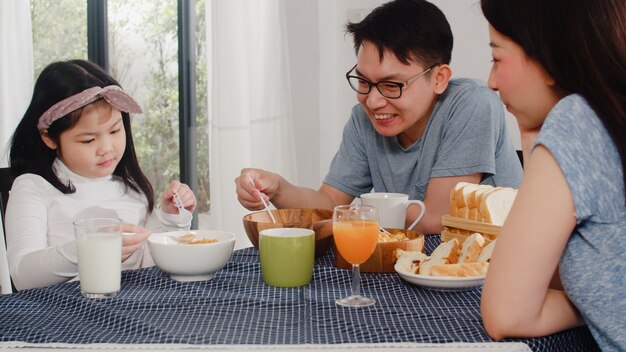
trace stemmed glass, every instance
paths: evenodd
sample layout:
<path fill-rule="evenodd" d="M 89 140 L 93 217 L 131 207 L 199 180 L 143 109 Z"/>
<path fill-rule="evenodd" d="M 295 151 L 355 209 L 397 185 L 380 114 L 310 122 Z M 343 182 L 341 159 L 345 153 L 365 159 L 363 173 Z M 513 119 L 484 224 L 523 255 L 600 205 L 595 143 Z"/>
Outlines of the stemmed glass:
<path fill-rule="evenodd" d="M 363 307 L 375 304 L 375 300 L 360 295 L 360 276 L 359 265 L 363 263 L 371 256 L 375 249 L 378 241 L 379 221 L 379 216 L 377 208 L 371 206 L 359 205 L 342 205 L 334 208 L 333 217 L 333 235 L 335 244 L 342 257 L 352 264 L 352 284 L 351 286 L 352 294 L 348 297 L 336 300 L 337 305 L 352 307 Z"/>

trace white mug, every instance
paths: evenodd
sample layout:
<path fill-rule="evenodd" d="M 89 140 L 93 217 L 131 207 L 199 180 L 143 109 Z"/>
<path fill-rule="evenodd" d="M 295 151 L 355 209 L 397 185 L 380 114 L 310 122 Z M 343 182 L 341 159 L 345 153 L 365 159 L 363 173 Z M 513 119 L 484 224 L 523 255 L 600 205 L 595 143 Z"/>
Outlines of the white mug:
<path fill-rule="evenodd" d="M 419 204 L 421 209 L 420 213 L 416 219 L 407 229 L 412 230 L 424 216 L 426 209 L 425 204 L 419 200 L 409 200 L 407 194 L 397 193 L 375 192 L 361 195 L 361 204 L 373 206 L 379 209 L 380 226 L 383 228 L 405 228 L 406 210 L 410 204 Z"/>

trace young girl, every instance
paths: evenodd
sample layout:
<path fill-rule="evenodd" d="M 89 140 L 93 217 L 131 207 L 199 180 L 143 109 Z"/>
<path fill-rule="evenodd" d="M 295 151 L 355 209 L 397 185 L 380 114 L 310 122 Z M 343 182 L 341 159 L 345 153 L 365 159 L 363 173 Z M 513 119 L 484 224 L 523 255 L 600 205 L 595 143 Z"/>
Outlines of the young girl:
<path fill-rule="evenodd" d="M 493 338 L 539 336 L 553 333 L 586 323 L 601 349 L 607 351 L 626 351 L 626 196 L 625 186 L 626 161 L 626 2 L 622 0 L 481 0 L 482 9 L 488 21 L 494 62 L 489 79 L 490 88 L 498 91 L 507 109 L 515 115 L 522 133 L 526 155 L 525 172 L 517 197 L 502 230 L 483 289 L 482 314 L 486 330 Z"/>
<path fill-rule="evenodd" d="M 140 106 L 123 91 L 119 84 L 99 67 L 87 61 L 54 62 L 44 69 L 36 82 L 31 103 L 12 137 L 10 153 L 10 165 L 14 174 L 18 175 L 13 184 L 6 210 L 7 253 L 11 275 L 17 290 L 51 285 L 67 281 L 78 276 L 77 257 L 73 221 L 88 217 L 119 217 L 124 224 L 121 229 L 128 234 L 123 235 L 122 269 L 130 269 L 154 265 L 144 243 L 151 230 L 189 229 L 197 199 L 187 185 L 174 180 L 164 192 L 160 209 L 154 209 L 154 191 L 139 166 L 133 144 L 129 113 L 142 113 Z M 184 207 L 180 213 L 174 202 L 174 194 L 179 195 Z"/>

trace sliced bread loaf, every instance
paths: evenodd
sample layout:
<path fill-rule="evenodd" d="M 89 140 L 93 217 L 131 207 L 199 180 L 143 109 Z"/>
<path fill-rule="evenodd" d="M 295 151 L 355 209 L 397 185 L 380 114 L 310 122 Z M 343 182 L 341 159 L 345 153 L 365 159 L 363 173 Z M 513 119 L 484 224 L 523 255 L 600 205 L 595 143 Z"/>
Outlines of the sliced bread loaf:
<path fill-rule="evenodd" d="M 478 185 L 474 184 L 465 182 L 459 182 L 453 189 L 450 196 L 454 195 L 454 200 L 456 208 L 461 208 L 468 207 L 468 199 L 470 192 Z"/>
<path fill-rule="evenodd" d="M 498 187 L 484 197 L 480 204 L 480 212 L 483 218 L 482 222 L 490 223 L 495 225 L 502 226 L 511 208 L 517 193 L 516 189 L 505 187 Z"/>

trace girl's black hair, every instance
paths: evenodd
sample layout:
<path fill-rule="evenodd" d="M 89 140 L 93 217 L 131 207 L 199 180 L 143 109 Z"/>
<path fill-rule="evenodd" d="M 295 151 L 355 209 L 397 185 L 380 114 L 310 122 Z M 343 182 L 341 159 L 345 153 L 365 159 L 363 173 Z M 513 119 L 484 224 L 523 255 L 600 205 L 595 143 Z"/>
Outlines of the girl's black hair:
<path fill-rule="evenodd" d="M 65 184 L 59 179 L 52 169 L 52 165 L 57 156 L 57 151 L 47 147 L 40 136 L 37 124 L 40 116 L 52 106 L 62 100 L 94 86 L 105 87 L 111 85 L 120 86 L 118 82 L 98 66 L 90 62 L 82 60 L 59 61 L 48 65 L 40 74 L 35 84 L 32 100 L 25 114 L 16 129 L 11 139 L 10 148 L 9 164 L 15 177 L 25 173 L 38 174 L 64 194 L 75 193 L 75 188 L 71 183 Z M 122 118 L 126 136 L 126 147 L 123 155 L 113 174 L 121 178 L 127 187 L 146 196 L 148 203 L 148 212 L 152 211 L 154 207 L 154 191 L 149 181 L 140 168 L 136 155 L 133 141 L 129 114 L 122 111 Z M 48 129 L 48 135 L 58 146 L 61 133 L 73 127 L 81 116 L 82 108 L 54 121 Z"/>
<path fill-rule="evenodd" d="M 625 186 L 626 184 L 626 1 L 622 0 L 482 0 L 481 5 L 484 15 L 493 28 L 511 39 L 523 48 L 527 55 L 542 65 L 555 81 L 559 88 L 567 94 L 577 93 L 583 96 L 594 110 L 613 140 L 621 159 Z"/>
<path fill-rule="evenodd" d="M 393 53 L 400 62 L 407 64 L 411 61 L 423 63 L 426 67 L 436 64 L 450 64 L 453 45 L 453 35 L 449 24 L 441 10 L 434 5 L 424 0 L 396 0 L 384 4 L 376 8 L 359 23 L 349 23 L 346 27 L 346 32 L 353 36 L 355 50 L 357 54 L 364 41 L 368 41 L 377 46 L 381 60 L 386 50 Z"/>

